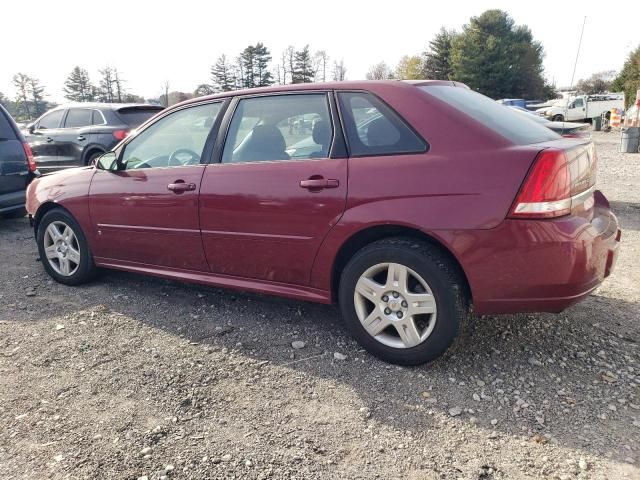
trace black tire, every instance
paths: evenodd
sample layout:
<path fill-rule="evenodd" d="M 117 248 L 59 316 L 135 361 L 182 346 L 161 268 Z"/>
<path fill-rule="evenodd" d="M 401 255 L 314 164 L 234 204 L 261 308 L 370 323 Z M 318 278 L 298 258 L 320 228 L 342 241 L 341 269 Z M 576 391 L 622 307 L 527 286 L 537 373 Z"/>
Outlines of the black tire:
<path fill-rule="evenodd" d="M 92 165 L 94 160 L 105 153 L 106 152 L 101 151 L 97 150 L 99 151 L 94 151 L 89 154 L 86 158 L 85 160 L 85 164 L 86 166 L 90 166 Z"/>
<path fill-rule="evenodd" d="M 17 219 L 22 218 L 26 215 L 26 211 L 24 207 L 14 210 L 2 213 L 1 215 L 5 218 L 10 219 Z"/>
<path fill-rule="evenodd" d="M 56 281 L 63 284 L 73 286 L 85 283 L 91 280 L 95 275 L 97 270 L 85 236 L 80 226 L 72 216 L 67 211 L 57 208 L 46 213 L 39 222 L 37 234 L 37 245 L 41 261 L 48 274 Z M 45 232 L 49 225 L 56 221 L 64 223 L 69 226 L 75 235 L 80 254 L 80 261 L 75 272 L 67 276 L 62 275 L 55 270 L 47 258 L 44 244 Z"/>
<path fill-rule="evenodd" d="M 565 120 L 564 119 L 563 115 L 557 114 L 558 115 L 554 115 L 552 118 L 553 121 L 561 122 Z"/>
<path fill-rule="evenodd" d="M 339 301 L 342 315 L 347 327 L 359 343 L 370 353 L 387 362 L 403 365 L 419 365 L 433 360 L 440 356 L 451 346 L 457 335 L 461 325 L 468 316 L 469 309 L 463 281 L 457 269 L 441 251 L 425 242 L 407 238 L 390 238 L 375 242 L 358 251 L 348 263 L 342 272 L 339 287 Z M 354 299 L 356 285 L 361 275 L 371 267 L 381 263 L 399 263 L 414 271 L 426 281 L 435 299 L 437 314 L 435 325 L 430 335 L 415 347 L 405 348 L 394 348 L 378 341 L 365 330 L 357 315 Z"/>

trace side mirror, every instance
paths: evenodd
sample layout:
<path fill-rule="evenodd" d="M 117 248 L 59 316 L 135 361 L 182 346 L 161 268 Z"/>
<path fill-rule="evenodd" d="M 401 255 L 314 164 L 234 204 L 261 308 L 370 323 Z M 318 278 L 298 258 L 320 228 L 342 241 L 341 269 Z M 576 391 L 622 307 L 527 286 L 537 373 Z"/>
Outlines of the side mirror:
<path fill-rule="evenodd" d="M 108 152 L 100 156 L 95 159 L 94 164 L 97 169 L 109 171 L 116 170 L 117 162 L 117 155 L 113 152 Z"/>
<path fill-rule="evenodd" d="M 27 125 L 27 131 L 30 133 L 28 134 L 33 134 L 35 130 L 35 123 L 30 123 L 32 124 Z"/>

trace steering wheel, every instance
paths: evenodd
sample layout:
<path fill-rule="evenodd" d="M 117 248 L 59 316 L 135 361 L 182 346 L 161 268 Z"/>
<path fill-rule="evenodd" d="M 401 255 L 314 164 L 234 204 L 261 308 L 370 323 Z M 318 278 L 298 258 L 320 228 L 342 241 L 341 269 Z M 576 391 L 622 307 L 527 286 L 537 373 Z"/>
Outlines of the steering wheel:
<path fill-rule="evenodd" d="M 168 160 L 168 166 L 175 166 L 190 165 L 194 164 L 199 163 L 200 159 L 200 155 L 193 151 L 187 148 L 179 148 L 173 152 L 170 156 Z M 181 154 L 189 154 L 192 158 L 183 164 L 177 157 Z"/>

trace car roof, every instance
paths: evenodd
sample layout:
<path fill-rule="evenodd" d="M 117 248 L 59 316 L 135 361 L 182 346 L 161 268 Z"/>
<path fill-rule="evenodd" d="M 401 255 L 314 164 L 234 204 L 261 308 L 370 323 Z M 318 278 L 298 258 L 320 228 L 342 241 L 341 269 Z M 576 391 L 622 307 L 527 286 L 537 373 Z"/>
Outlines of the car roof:
<path fill-rule="evenodd" d="M 48 111 L 73 108 L 88 108 L 102 110 L 118 110 L 126 108 L 149 108 L 161 110 L 165 108 L 158 105 L 143 103 L 111 103 L 89 102 L 71 102 L 59 105 Z"/>
<path fill-rule="evenodd" d="M 249 95 L 284 92 L 330 90 L 368 90 L 376 86 L 381 86 L 410 89 L 413 86 L 444 85 L 468 88 L 464 84 L 452 81 L 436 80 L 362 80 L 360 81 L 345 81 L 323 82 L 306 83 L 279 85 L 274 85 L 267 87 L 261 87 L 224 92 L 198 97 L 181 102 L 175 105 L 171 106 L 172 109 L 186 105 L 214 99 L 238 96 Z"/>

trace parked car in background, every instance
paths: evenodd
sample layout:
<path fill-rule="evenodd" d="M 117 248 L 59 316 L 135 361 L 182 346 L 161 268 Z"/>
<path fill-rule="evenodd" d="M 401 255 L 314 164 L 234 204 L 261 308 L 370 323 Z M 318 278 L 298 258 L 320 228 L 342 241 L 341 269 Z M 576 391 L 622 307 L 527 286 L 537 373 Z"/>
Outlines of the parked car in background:
<path fill-rule="evenodd" d="M 514 99 L 500 99 L 495 101 L 498 103 L 507 106 L 514 106 L 529 110 L 532 109 L 532 105 L 540 104 L 541 100 L 536 100 Z"/>
<path fill-rule="evenodd" d="M 29 186 L 27 203 L 44 269 L 58 282 L 73 286 L 90 280 L 98 267 L 113 268 L 179 280 L 274 294 L 323 303 L 339 302 L 345 323 L 357 340 L 372 354 L 398 364 L 419 364 L 440 356 L 453 341 L 472 304 L 476 313 L 559 312 L 589 295 L 614 269 L 621 232 L 605 197 L 596 188 L 596 151 L 590 140 L 568 140 L 461 84 L 449 81 L 367 81 L 286 85 L 231 92 L 189 100 L 166 110 L 98 159 L 94 168 L 75 168 L 37 179 Z M 288 153 L 292 146 L 308 137 L 310 127 L 314 147 Z M 299 131 L 291 125 L 301 118 L 310 119 Z"/>
<path fill-rule="evenodd" d="M 546 127 L 564 137 L 571 138 L 591 138 L 591 125 L 588 123 L 582 123 L 557 121 L 551 121 L 528 110 L 518 107 L 513 106 L 508 108 L 510 108 L 519 113 L 526 116 L 529 119 Z"/>
<path fill-rule="evenodd" d="M 581 121 L 590 120 L 608 112 L 613 108 L 624 109 L 624 93 L 614 93 L 612 94 L 582 95 L 575 96 L 557 103 L 551 107 L 541 108 L 535 112 L 553 121 Z"/>
<path fill-rule="evenodd" d="M 47 112 L 27 127 L 26 137 L 40 170 L 44 173 L 71 167 L 89 165 L 96 158 L 110 149 L 123 139 L 132 131 L 154 115 L 163 110 L 161 106 L 142 104 L 77 103 L 61 105 Z"/>
<path fill-rule="evenodd" d="M 0 104 L 0 215 L 7 217 L 21 217 L 25 215 L 25 192 L 28 185 L 35 176 L 39 175 L 29 146 L 26 142 L 17 125 L 5 108 Z"/>

